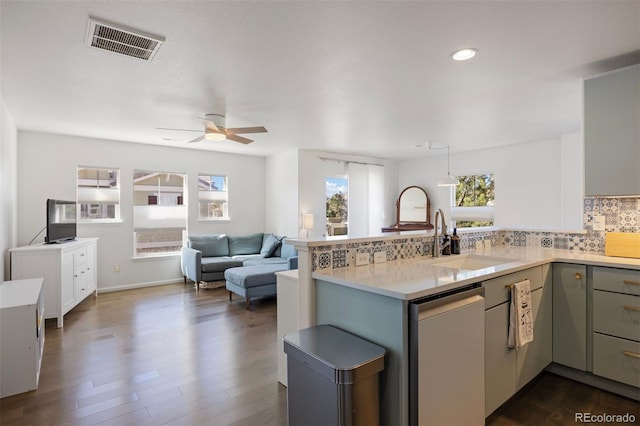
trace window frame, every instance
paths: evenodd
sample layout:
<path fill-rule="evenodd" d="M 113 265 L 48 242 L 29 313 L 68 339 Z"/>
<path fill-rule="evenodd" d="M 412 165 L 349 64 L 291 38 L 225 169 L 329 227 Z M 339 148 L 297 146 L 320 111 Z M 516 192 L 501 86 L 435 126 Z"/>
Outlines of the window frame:
<path fill-rule="evenodd" d="M 133 232 L 132 236 L 133 250 L 133 260 L 145 259 L 180 255 L 181 248 L 185 245 L 188 231 L 188 207 L 186 194 L 188 189 L 188 173 L 142 169 L 134 169 L 132 173 L 132 188 Z M 175 247 L 175 250 L 168 250 L 140 252 L 138 237 L 142 232 L 150 230 L 165 231 L 169 234 L 177 229 L 180 233 L 179 240 L 166 240 L 146 241 L 145 244 L 169 242 L 175 243 L 168 247 Z M 168 181 L 174 176 L 182 178 L 182 191 L 170 190 L 165 188 L 178 188 L 178 186 L 168 185 L 162 185 L 161 175 Z M 138 183 L 145 176 L 135 177 L 140 174 L 148 174 L 147 179 L 157 178 L 157 184 L 151 185 L 151 182 L 144 184 Z M 170 223 L 180 222 L 180 226 L 157 226 L 153 221 L 166 221 Z M 141 220 L 149 223 L 154 226 L 140 226 Z M 140 199 L 147 199 L 146 204 L 140 203 Z M 165 211 L 165 217 L 159 217 L 163 211 Z M 165 194 L 161 193 L 164 186 Z M 153 189 L 157 186 L 157 192 Z"/>
<path fill-rule="evenodd" d="M 495 227 L 495 185 L 496 181 L 494 172 L 489 171 L 487 172 L 474 173 L 462 175 L 458 175 L 457 179 L 461 182 L 457 185 L 451 187 L 450 192 L 451 221 L 455 223 L 456 228 L 464 230 L 478 230 Z M 491 176 L 491 180 L 493 184 L 493 197 L 490 204 L 467 206 L 457 206 L 457 191 L 458 187 L 462 182 L 462 178 L 469 177 L 479 177 L 487 175 Z M 491 222 L 491 224 L 486 224 L 474 226 L 458 226 L 459 222 Z"/>
<path fill-rule="evenodd" d="M 198 200 L 198 221 L 230 221 L 231 219 L 229 212 L 229 175 L 206 173 L 199 173 L 197 182 Z M 219 190 L 213 190 L 211 189 L 207 190 L 201 189 L 201 179 L 204 178 L 215 178 L 223 178 L 223 189 Z M 202 215 L 202 204 L 206 202 L 209 204 L 209 210 L 214 202 L 221 202 L 222 216 L 218 217 L 214 216 L 206 216 Z M 203 195 L 208 194 L 216 194 L 224 194 L 224 200 L 220 201 L 216 200 L 207 200 L 203 198 Z M 213 179 L 209 181 L 210 187 L 213 182 Z M 215 195 L 211 195 L 212 199 Z"/>
<path fill-rule="evenodd" d="M 120 168 L 114 167 L 90 166 L 76 165 L 76 188 L 77 220 L 79 224 L 88 223 L 94 224 L 105 223 L 122 223 L 121 212 L 121 177 Z M 88 218 L 83 218 L 82 211 L 85 204 L 89 210 L 93 206 L 101 206 L 114 205 L 114 217 Z M 96 179 L 97 185 L 95 188 L 91 186 L 84 185 L 80 186 L 80 182 L 79 173 L 81 169 L 89 169 L 98 171 L 98 175 Z M 90 196 L 86 195 L 81 195 L 81 192 L 91 192 L 91 189 L 96 189 L 95 198 L 107 198 L 116 194 L 117 201 L 112 203 L 105 203 L 95 202 L 97 203 L 84 202 L 84 198 Z M 115 172 L 116 176 L 116 186 L 100 186 L 100 171 Z"/>

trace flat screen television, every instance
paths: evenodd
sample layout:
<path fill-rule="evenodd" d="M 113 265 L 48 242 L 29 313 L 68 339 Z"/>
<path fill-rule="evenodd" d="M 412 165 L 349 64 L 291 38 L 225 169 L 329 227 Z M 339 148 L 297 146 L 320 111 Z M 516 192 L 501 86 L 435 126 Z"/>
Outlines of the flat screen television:
<path fill-rule="evenodd" d="M 45 243 L 49 244 L 75 240 L 77 234 L 76 219 L 76 202 L 51 199 L 47 199 L 46 206 L 47 211 Z"/>

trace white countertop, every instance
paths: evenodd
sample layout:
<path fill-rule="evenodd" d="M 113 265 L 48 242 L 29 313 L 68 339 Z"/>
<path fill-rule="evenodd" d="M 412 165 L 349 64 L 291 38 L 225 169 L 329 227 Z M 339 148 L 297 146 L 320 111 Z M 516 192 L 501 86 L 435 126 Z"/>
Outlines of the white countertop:
<path fill-rule="evenodd" d="M 559 262 L 624 268 L 638 270 L 640 280 L 640 259 L 613 257 L 589 253 L 555 249 L 504 247 L 494 247 L 487 253 L 477 253 L 485 256 L 506 258 L 505 263 L 476 270 L 459 270 L 443 267 L 434 266 L 434 264 L 453 260 L 461 256 L 456 255 L 434 258 L 426 257 L 328 270 L 313 272 L 312 278 L 403 300 L 411 300 L 430 295 L 446 290 L 489 279 L 532 267 L 552 262 Z M 462 253 L 462 256 L 476 253 Z"/>

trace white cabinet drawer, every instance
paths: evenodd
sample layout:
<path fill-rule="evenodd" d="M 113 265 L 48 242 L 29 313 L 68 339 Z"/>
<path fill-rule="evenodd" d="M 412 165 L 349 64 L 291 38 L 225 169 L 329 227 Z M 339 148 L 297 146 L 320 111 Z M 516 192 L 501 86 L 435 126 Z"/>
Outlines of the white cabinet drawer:
<path fill-rule="evenodd" d="M 597 375 L 634 386 L 640 387 L 640 343 L 624 339 L 604 335 L 597 333 L 593 333 L 593 373 Z"/>
<path fill-rule="evenodd" d="M 640 295 L 640 270 L 634 270 L 603 267 L 593 267 L 593 288 L 596 289 L 628 294 Z"/>
<path fill-rule="evenodd" d="M 87 247 L 83 247 L 75 250 L 74 251 L 74 266 L 77 267 L 86 263 L 87 257 Z"/>
<path fill-rule="evenodd" d="M 595 290 L 593 293 L 593 331 L 632 340 L 640 341 L 640 296 L 629 295 Z"/>

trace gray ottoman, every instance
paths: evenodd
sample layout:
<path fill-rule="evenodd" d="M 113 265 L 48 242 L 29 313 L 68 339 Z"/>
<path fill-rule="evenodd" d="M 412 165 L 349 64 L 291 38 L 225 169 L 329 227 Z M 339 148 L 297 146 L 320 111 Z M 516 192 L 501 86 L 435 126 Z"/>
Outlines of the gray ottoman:
<path fill-rule="evenodd" d="M 246 309 L 250 310 L 250 298 L 261 296 L 272 296 L 276 294 L 276 272 L 287 270 L 288 268 L 286 264 L 273 264 L 271 265 L 261 265 L 238 267 L 229 268 L 224 273 L 226 284 L 226 288 L 229 292 L 229 300 L 232 301 L 232 293 L 236 293 L 246 299 Z"/>

